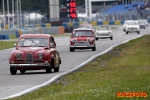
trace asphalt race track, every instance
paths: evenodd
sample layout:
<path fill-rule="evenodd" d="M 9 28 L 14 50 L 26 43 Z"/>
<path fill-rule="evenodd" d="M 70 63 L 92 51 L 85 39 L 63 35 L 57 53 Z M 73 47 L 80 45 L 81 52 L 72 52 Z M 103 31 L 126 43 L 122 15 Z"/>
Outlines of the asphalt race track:
<path fill-rule="evenodd" d="M 124 33 L 121 26 L 120 28 L 112 30 L 113 34 L 113 40 L 107 39 L 100 39 L 97 41 L 96 42 L 96 46 L 97 50 L 95 51 L 90 50 L 92 49 L 86 50 L 75 50 L 74 52 L 70 52 L 69 49 L 69 37 L 59 37 L 55 38 L 55 40 L 57 44 L 57 48 L 60 53 L 61 59 L 62 59 L 62 63 L 60 66 L 60 71 L 56 73 L 53 73 L 47 74 L 45 70 L 33 71 L 26 71 L 26 73 L 25 74 L 21 74 L 19 70 L 17 73 L 17 75 L 12 75 L 10 74 L 8 58 L 10 53 L 13 49 L 13 48 L 5 50 L 1 50 L 0 53 L 0 98 L 2 98 L 10 96 L 25 90 L 35 86 L 39 85 L 48 81 L 55 76 L 59 74 L 67 71 L 77 66 L 83 62 L 87 60 L 93 56 L 102 52 L 114 45 L 119 44 L 127 40 L 141 36 L 145 34 L 150 34 L 150 28 L 142 29 L 141 30 L 140 34 L 134 33 L 125 34 L 125 31 Z"/>

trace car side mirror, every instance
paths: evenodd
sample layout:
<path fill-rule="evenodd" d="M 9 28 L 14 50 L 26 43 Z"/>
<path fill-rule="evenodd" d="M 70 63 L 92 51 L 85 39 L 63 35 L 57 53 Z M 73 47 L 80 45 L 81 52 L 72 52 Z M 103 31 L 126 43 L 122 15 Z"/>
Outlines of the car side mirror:
<path fill-rule="evenodd" d="M 50 47 L 55 47 L 55 44 L 54 43 L 50 43 Z"/>
<path fill-rule="evenodd" d="M 14 47 L 16 47 L 16 44 L 14 44 Z"/>

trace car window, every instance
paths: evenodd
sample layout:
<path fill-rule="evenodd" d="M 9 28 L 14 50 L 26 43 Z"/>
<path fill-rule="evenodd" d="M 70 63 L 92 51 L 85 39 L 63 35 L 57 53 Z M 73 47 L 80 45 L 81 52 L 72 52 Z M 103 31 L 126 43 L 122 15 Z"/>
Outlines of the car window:
<path fill-rule="evenodd" d="M 92 36 L 92 34 L 93 36 L 92 31 L 88 30 L 77 30 L 79 31 L 75 31 L 73 34 L 73 38 L 74 37 L 87 36 Z"/>
<path fill-rule="evenodd" d="M 99 30 L 110 30 L 110 27 L 108 26 L 100 26 L 96 29 Z"/>
<path fill-rule="evenodd" d="M 136 22 L 128 22 L 128 25 L 138 25 L 138 23 Z"/>
<path fill-rule="evenodd" d="M 18 42 L 18 46 L 48 46 L 48 40 L 45 38 L 22 38 L 24 39 L 20 39 Z"/>
<path fill-rule="evenodd" d="M 50 46 L 51 46 L 55 47 L 56 45 L 53 37 L 51 37 L 50 40 Z"/>

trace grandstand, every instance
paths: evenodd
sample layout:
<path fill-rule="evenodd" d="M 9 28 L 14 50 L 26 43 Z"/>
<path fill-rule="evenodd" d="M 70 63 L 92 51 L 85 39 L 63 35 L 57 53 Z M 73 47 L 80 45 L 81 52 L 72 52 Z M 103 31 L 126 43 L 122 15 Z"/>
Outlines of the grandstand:
<path fill-rule="evenodd" d="M 137 0 L 139 1 L 133 0 L 135 1 L 128 4 L 122 4 L 122 5 L 118 3 L 110 5 L 108 9 L 108 7 L 107 5 L 107 9 L 98 11 L 96 14 L 96 17 L 94 18 L 89 19 L 91 20 L 87 19 L 86 20 L 87 20 L 91 22 L 92 21 L 109 21 L 124 20 L 133 20 L 142 19 L 146 19 L 150 17 L 150 9 L 146 9 L 149 8 L 150 8 L 150 0 L 149 2 L 146 0 Z M 85 22 L 85 18 L 84 20 Z"/>

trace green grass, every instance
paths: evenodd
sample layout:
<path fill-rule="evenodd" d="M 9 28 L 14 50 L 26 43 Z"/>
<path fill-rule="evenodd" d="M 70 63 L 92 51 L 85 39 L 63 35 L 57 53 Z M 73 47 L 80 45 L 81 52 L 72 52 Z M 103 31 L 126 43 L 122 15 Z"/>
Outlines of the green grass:
<path fill-rule="evenodd" d="M 11 48 L 15 47 L 14 46 L 14 42 L 16 45 L 17 41 L 0 41 L 0 50 Z"/>
<path fill-rule="evenodd" d="M 115 48 L 111 51 L 99 57 L 77 71 L 74 72 L 61 78 L 55 82 L 48 86 L 42 88 L 31 93 L 24 95 L 23 96 L 11 99 L 9 100 L 150 100 L 150 63 L 150 36 L 148 35 L 137 39 L 133 40 L 128 43 L 119 46 Z M 141 97 L 137 98 L 123 98 L 125 97 L 120 98 L 116 97 L 116 92 L 146 92 L 148 93 L 148 97 L 144 98 Z"/>
<path fill-rule="evenodd" d="M 16 39 L 16 36 L 14 35 L 10 35 L 9 38 L 12 39 Z"/>

